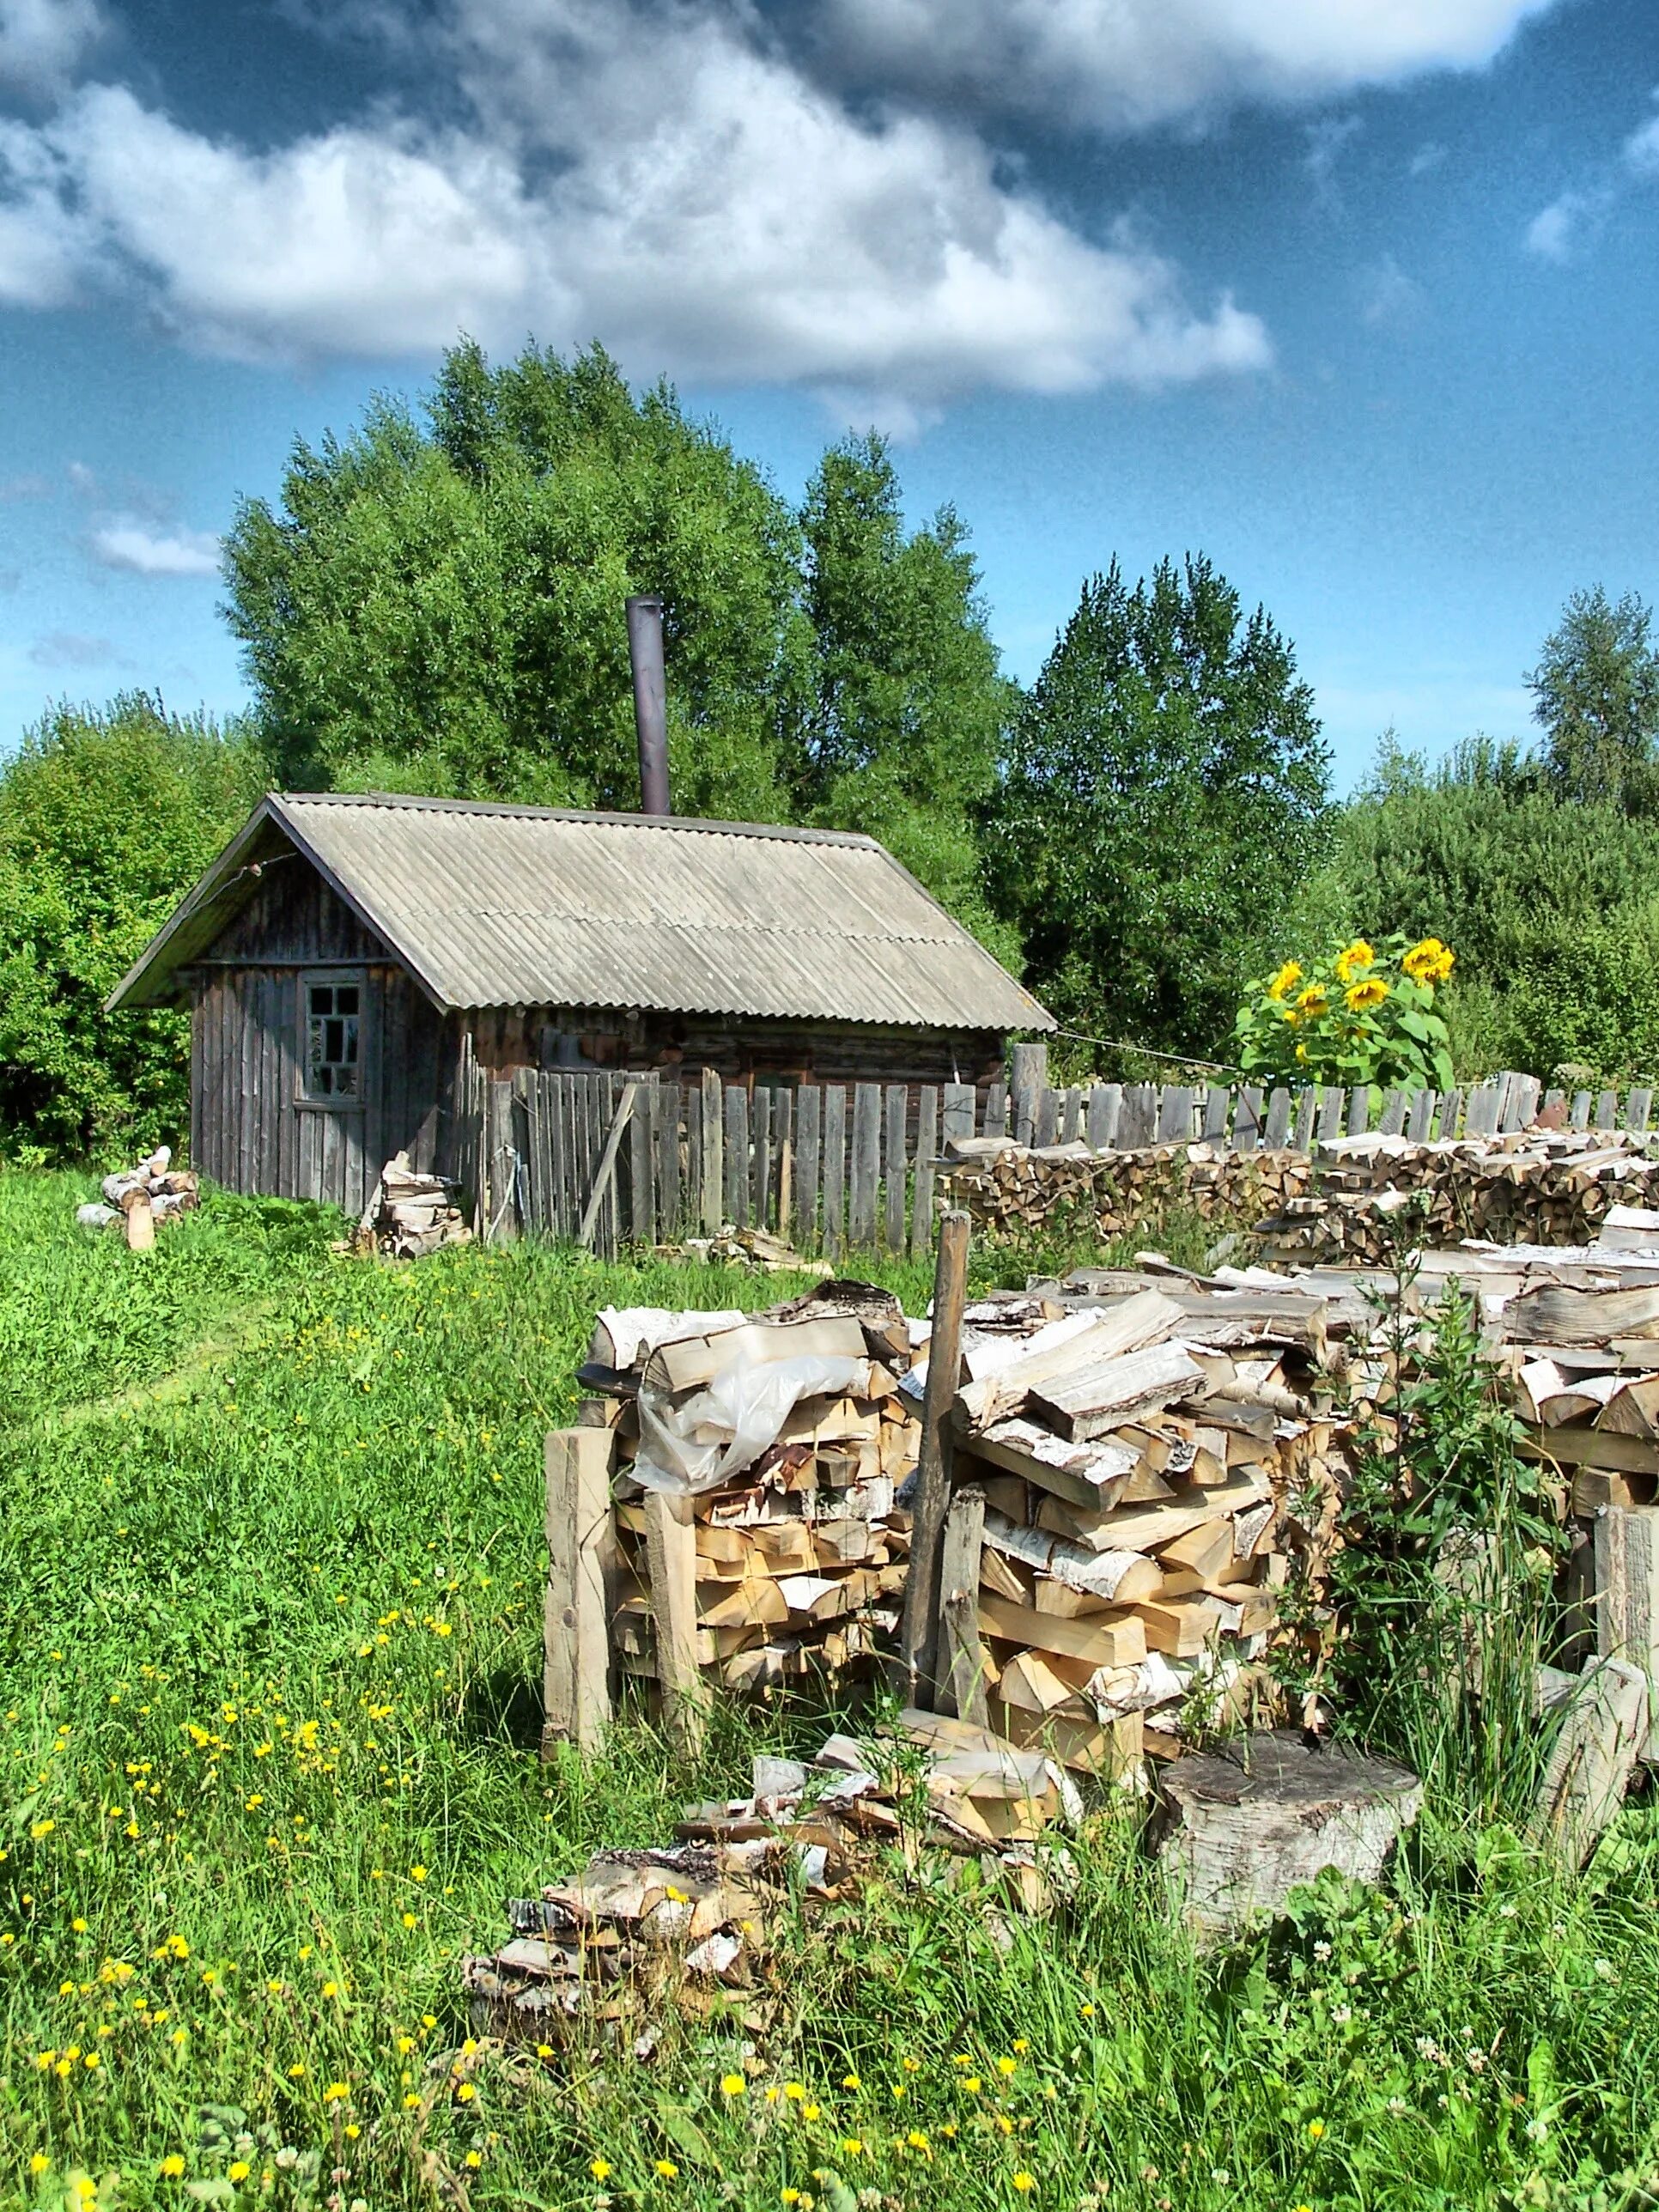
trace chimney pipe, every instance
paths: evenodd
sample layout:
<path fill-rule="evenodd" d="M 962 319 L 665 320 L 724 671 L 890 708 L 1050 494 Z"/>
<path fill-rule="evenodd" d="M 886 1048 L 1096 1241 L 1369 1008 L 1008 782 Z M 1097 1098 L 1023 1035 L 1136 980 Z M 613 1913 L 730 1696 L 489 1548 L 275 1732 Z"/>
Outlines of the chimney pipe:
<path fill-rule="evenodd" d="M 665 689 L 662 620 L 663 601 L 655 596 L 628 597 L 626 606 L 641 775 L 641 811 L 647 815 L 665 816 L 671 813 L 666 734 Z"/>

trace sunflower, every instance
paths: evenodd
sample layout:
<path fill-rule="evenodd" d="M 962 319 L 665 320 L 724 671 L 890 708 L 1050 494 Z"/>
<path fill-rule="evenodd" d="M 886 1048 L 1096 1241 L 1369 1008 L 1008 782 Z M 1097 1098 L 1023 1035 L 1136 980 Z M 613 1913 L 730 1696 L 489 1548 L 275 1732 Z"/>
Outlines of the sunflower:
<path fill-rule="evenodd" d="M 1282 1000 L 1302 977 L 1304 971 L 1299 963 L 1293 960 L 1287 960 L 1267 985 L 1267 995 L 1276 1000 Z"/>
<path fill-rule="evenodd" d="M 1329 1004 L 1328 994 L 1322 985 L 1310 985 L 1299 994 L 1296 1003 L 1296 1012 L 1301 1019 L 1314 1019 L 1327 1012 Z"/>
<path fill-rule="evenodd" d="M 1376 958 L 1373 948 L 1366 940 L 1357 939 L 1346 947 L 1338 957 L 1335 965 L 1338 978 L 1345 985 L 1350 983 L 1357 969 L 1370 966 Z"/>
<path fill-rule="evenodd" d="M 1451 971 L 1455 956 L 1437 938 L 1428 938 L 1412 948 L 1402 958 L 1401 965 L 1406 973 L 1419 983 L 1437 984 L 1444 981 Z"/>
<path fill-rule="evenodd" d="M 1351 1012 L 1360 1013 L 1381 1005 L 1389 994 L 1389 986 L 1380 978 L 1373 977 L 1352 985 L 1346 992 L 1345 1002 Z"/>

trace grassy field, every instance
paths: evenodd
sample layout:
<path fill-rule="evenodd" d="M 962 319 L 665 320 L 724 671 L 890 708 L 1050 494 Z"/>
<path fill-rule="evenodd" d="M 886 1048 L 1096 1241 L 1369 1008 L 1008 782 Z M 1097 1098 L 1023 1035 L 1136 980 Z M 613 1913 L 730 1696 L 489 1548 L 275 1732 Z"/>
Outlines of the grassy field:
<path fill-rule="evenodd" d="M 398 1272 L 330 1254 L 330 1224 L 295 1208 L 216 1200 L 141 1260 L 73 1228 L 74 1179 L 0 1175 L 0 2204 L 556 2207 L 1067 2207 L 1067 2212 L 1293 2212 L 1296 2207 L 1614 2207 L 1659 2202 L 1659 1832 L 1646 1807 L 1627 1809 L 1581 1884 L 1563 1886 L 1510 1837 L 1434 1807 L 1384 1892 L 1321 1892 L 1279 1929 L 1233 1950 L 1194 1952 L 1122 1813 L 1104 1812 L 1077 1845 L 1080 1891 L 1060 1920 L 1001 1925 L 972 1890 L 893 1869 L 851 1905 L 781 1936 L 779 2025 L 757 2045 L 733 2022 L 666 2022 L 650 2063 L 597 2046 L 549 2061 L 465 2051 L 457 1956 L 504 1933 L 501 1899 L 571 1872 L 594 1845 L 662 1840 L 686 1796 L 742 1785 L 753 1748 L 812 1741 L 823 1719 L 799 1710 L 720 1714 L 701 1772 L 678 1771 L 644 1726 L 619 1727 L 603 1761 L 539 1760 L 540 1435 L 571 1413 L 574 1366 L 600 1303 L 754 1304 L 783 1288 L 714 1270 L 605 1268 L 548 1251 L 457 1252 Z"/>

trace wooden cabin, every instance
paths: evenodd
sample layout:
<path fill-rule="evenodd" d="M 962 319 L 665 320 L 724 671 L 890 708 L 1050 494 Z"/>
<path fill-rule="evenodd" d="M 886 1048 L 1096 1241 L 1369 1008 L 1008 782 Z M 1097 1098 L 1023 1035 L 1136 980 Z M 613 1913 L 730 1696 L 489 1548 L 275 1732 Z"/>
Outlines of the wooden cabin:
<path fill-rule="evenodd" d="M 1009 1032 L 1052 1030 L 1052 1018 L 878 842 L 861 836 L 813 830 L 388 796 L 270 794 L 112 994 L 109 1009 L 174 1006 L 191 1012 L 191 1159 L 204 1174 L 233 1190 L 363 1206 L 383 1163 L 402 1150 L 421 1170 L 458 1175 L 465 1152 L 460 1100 L 476 1096 L 475 1068 L 505 1078 L 519 1066 L 717 1071 L 729 1082 L 986 1083 L 999 1071 Z"/>

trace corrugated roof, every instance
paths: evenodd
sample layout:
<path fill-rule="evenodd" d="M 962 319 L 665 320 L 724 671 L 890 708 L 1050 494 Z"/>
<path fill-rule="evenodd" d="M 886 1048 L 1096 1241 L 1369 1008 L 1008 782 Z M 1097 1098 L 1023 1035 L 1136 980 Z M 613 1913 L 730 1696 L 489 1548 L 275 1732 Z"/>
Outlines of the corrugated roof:
<path fill-rule="evenodd" d="M 447 1009 L 560 1004 L 945 1028 L 1048 1030 L 1053 1020 L 876 841 L 823 830 L 386 796 L 281 794 L 269 797 L 111 997 L 111 1006 L 156 1002 L 176 969 L 204 953 L 252 890 L 247 866 L 289 840 Z"/>

